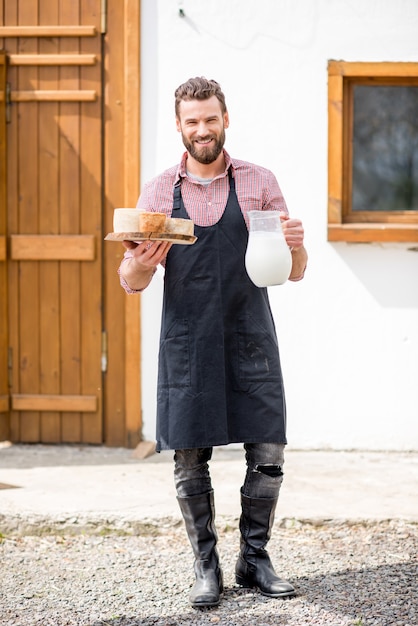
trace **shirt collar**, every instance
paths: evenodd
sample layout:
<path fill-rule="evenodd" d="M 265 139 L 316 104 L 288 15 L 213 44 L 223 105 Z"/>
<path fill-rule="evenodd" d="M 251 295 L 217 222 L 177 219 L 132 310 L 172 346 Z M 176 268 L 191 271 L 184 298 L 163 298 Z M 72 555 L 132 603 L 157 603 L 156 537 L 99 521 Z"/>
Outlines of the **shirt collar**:
<path fill-rule="evenodd" d="M 181 178 L 185 178 L 187 176 L 186 169 L 186 165 L 188 153 L 186 151 L 183 155 L 176 174 L 175 185 L 179 182 Z M 221 174 L 215 178 L 221 178 L 227 175 L 229 168 L 231 167 L 233 175 L 234 175 L 235 166 L 230 156 L 224 148 L 225 167 L 225 171 Z"/>

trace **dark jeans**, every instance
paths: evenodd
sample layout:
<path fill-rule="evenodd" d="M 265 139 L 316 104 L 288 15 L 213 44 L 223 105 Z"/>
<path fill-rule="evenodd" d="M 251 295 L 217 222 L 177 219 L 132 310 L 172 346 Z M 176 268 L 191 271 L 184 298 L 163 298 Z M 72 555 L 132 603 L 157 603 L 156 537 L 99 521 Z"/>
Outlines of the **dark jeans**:
<path fill-rule="evenodd" d="M 274 498 L 278 497 L 283 478 L 284 444 L 268 443 L 259 443 L 257 444 L 244 444 L 247 467 L 244 483 L 242 487 L 242 493 L 246 496 L 252 498 Z M 188 497 L 206 493 L 212 489 L 211 479 L 209 469 L 209 462 L 212 456 L 212 448 L 194 448 L 190 449 L 176 450 L 174 456 L 175 466 L 174 473 L 175 485 L 178 497 Z"/>

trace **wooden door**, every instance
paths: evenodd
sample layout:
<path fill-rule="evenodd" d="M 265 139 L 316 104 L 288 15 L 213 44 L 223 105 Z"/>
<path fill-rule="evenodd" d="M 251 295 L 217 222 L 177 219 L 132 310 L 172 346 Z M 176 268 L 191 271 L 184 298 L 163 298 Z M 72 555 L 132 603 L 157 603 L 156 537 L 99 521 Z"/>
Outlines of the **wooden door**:
<path fill-rule="evenodd" d="M 8 284 L 10 407 L 10 436 L 13 441 L 32 442 L 70 442 L 99 443 L 103 441 L 101 352 L 102 340 L 102 229 L 103 149 L 102 66 L 100 24 L 100 2 L 61 2 L 57 0 L 40 1 L 29 3 L 7 2 L 0 33 L 9 59 L 8 83 L 11 87 L 8 132 Z"/>
<path fill-rule="evenodd" d="M 6 96 L 0 102 L 0 436 L 16 442 L 51 442 L 100 443 L 133 447 L 141 440 L 140 337 L 140 297 L 128 297 L 119 286 L 116 272 L 124 249 L 118 244 L 103 242 L 104 235 L 111 230 L 114 206 L 135 206 L 139 188 L 139 86 L 140 2 L 133 0 L 44 0 L 25 1 L 7 0 L 0 4 L 0 45 L 6 53 L 8 68 Z M 0 56 L 0 98 L 4 90 L 6 65 Z M 7 198 L 6 182 L 5 116 L 7 120 Z"/>

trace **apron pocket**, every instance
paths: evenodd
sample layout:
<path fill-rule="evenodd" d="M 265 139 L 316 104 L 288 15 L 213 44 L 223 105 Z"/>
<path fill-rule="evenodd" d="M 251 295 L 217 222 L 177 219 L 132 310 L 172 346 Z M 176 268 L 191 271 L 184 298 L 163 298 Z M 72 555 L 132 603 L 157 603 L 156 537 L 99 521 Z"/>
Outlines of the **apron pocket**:
<path fill-rule="evenodd" d="M 188 320 L 175 320 L 161 339 L 160 344 L 158 385 L 162 387 L 189 387 L 191 384 L 189 351 L 189 327 Z"/>
<path fill-rule="evenodd" d="M 281 382 L 281 369 L 277 342 L 275 340 L 275 333 L 271 326 L 263 320 L 258 320 L 252 317 L 247 317 L 238 319 L 238 379 L 239 383 L 248 383 L 274 381 Z M 266 329 L 263 324 L 270 326 Z"/>

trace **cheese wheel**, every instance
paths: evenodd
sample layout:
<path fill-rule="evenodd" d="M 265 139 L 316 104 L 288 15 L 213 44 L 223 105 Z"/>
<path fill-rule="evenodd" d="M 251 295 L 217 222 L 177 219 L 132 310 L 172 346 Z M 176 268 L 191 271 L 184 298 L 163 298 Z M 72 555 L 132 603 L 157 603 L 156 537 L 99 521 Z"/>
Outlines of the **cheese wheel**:
<path fill-rule="evenodd" d="M 117 208 L 114 210 L 113 223 L 113 232 L 123 232 L 128 233 L 135 232 L 139 232 L 139 218 L 141 211 L 135 208 Z"/>
<path fill-rule="evenodd" d="M 165 232 L 172 234 L 179 234 L 189 236 L 194 236 L 194 225 L 193 221 L 189 219 L 177 218 L 167 218 L 165 225 Z"/>
<path fill-rule="evenodd" d="M 166 216 L 164 213 L 152 212 L 144 212 L 146 211 L 140 213 L 139 218 L 139 232 L 150 232 L 155 233 L 164 232 L 164 228 L 166 220 Z"/>

